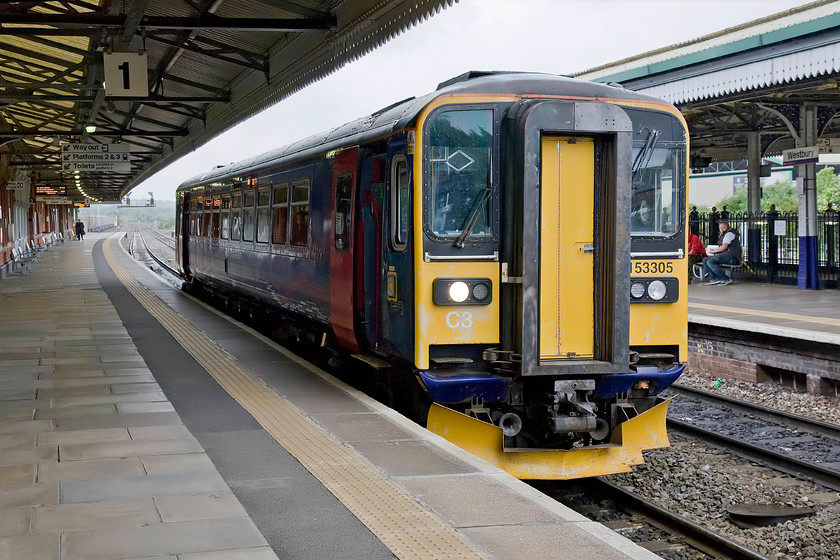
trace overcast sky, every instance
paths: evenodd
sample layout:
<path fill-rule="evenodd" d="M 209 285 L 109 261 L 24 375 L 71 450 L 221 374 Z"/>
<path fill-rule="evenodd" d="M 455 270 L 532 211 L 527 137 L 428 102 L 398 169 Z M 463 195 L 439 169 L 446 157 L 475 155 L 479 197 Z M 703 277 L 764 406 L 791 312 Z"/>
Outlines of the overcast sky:
<path fill-rule="evenodd" d="M 174 191 L 181 182 L 218 165 L 237 161 L 362 117 L 399 100 L 433 91 L 439 82 L 471 70 L 509 70 L 569 74 L 692 39 L 809 3 L 805 0 L 461 0 L 369 54 L 237 126 L 159 172 L 136 188 L 131 195 L 143 199 L 151 190 L 158 200 L 174 200 Z"/>

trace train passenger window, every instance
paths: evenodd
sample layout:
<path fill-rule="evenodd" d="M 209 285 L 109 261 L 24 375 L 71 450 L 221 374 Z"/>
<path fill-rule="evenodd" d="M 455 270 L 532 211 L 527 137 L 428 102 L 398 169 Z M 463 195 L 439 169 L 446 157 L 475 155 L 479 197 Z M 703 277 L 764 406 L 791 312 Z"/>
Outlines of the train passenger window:
<path fill-rule="evenodd" d="M 352 202 L 353 174 L 341 174 L 338 178 L 336 188 L 335 212 L 334 221 L 334 240 L 335 248 L 341 252 L 348 252 L 351 248 L 352 230 Z"/>
<path fill-rule="evenodd" d="M 230 213 L 231 203 L 230 194 L 224 194 L 221 198 L 221 229 L 220 233 L 221 239 L 228 239 L 230 235 Z"/>
<path fill-rule="evenodd" d="M 272 243 L 282 245 L 286 244 L 287 238 L 288 210 L 288 197 L 289 191 L 288 184 L 285 183 L 274 187 L 273 227 L 272 230 Z"/>
<path fill-rule="evenodd" d="M 231 219 L 231 240 L 240 240 L 242 227 L 241 222 L 241 206 L 242 200 L 241 189 L 237 189 L 232 198 Z"/>
<path fill-rule="evenodd" d="M 682 217 L 682 207 L 679 187 L 675 182 L 675 178 L 679 177 L 680 161 L 680 148 L 655 147 L 655 135 L 652 141 L 636 146 L 633 151 L 631 218 L 631 233 L 635 236 L 660 237 L 669 237 L 677 233 Z"/>
<path fill-rule="evenodd" d="M 492 194 L 491 169 L 491 152 L 493 144 L 493 111 L 489 109 L 444 111 L 435 116 L 429 126 L 429 150 L 431 163 L 430 194 L 432 205 L 429 228 L 433 234 L 443 237 L 491 236 L 490 199 Z"/>
<path fill-rule="evenodd" d="M 257 243 L 267 243 L 269 238 L 270 230 L 270 195 L 271 193 L 268 187 L 259 188 L 257 195 L 257 220 L 256 224 L 257 232 Z"/>
<path fill-rule="evenodd" d="M 221 199 L 219 195 L 215 195 L 213 198 L 212 216 L 211 231 L 211 237 L 215 238 L 219 238 L 220 228 L 220 221 Z"/>
<path fill-rule="evenodd" d="M 409 223 L 409 174 L 407 162 L 404 155 L 398 155 L 393 159 L 392 164 L 390 191 L 390 221 L 391 243 L 394 250 L 401 251 L 405 249 L 407 243 Z"/>
<path fill-rule="evenodd" d="M 310 219 L 309 212 L 309 202 L 310 190 L 309 179 L 294 182 L 292 186 L 292 200 L 291 204 L 292 226 L 290 245 L 294 246 L 306 246 L 308 243 L 308 236 Z"/>
<path fill-rule="evenodd" d="M 255 210 L 254 208 L 256 196 L 254 191 L 250 190 L 245 193 L 244 198 L 244 204 L 242 214 L 243 233 L 242 236 L 243 241 L 254 241 L 255 219 Z"/>
<path fill-rule="evenodd" d="M 202 230 L 201 235 L 207 238 L 210 234 L 210 227 L 212 216 L 212 198 L 209 196 L 204 196 L 204 210 L 203 215 Z"/>

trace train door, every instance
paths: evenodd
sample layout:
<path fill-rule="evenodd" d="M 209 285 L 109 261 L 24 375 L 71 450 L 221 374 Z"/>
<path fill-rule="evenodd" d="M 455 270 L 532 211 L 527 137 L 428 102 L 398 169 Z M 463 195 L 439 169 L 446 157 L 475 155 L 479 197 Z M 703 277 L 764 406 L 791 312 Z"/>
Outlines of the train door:
<path fill-rule="evenodd" d="M 359 214 L 356 221 L 355 270 L 359 272 L 360 280 L 356 284 L 357 333 L 364 346 L 374 350 L 379 348 L 382 338 L 382 327 L 381 311 L 385 301 L 383 261 L 384 253 L 384 233 L 383 226 L 385 203 L 385 154 L 363 156 L 361 166 L 361 179 L 359 183 Z"/>
<path fill-rule="evenodd" d="M 564 359 L 592 359 L 594 355 L 594 212 L 594 142 L 592 138 L 559 137 L 547 136 L 542 139 L 542 174 L 540 197 L 539 268 L 540 295 L 538 333 L 540 361 Z"/>
<path fill-rule="evenodd" d="M 176 223 L 176 239 L 177 255 L 179 270 L 186 272 L 188 264 L 188 250 L 185 244 L 187 242 L 189 230 L 190 210 L 191 198 L 188 192 L 179 192 L 178 197 Z"/>
<path fill-rule="evenodd" d="M 354 315 L 354 296 L 357 279 L 354 274 L 354 241 L 353 226 L 355 222 L 355 200 L 357 185 L 359 148 L 355 147 L 337 152 L 333 165 L 333 175 L 332 242 L 330 246 L 330 313 L 334 334 L 339 345 L 355 352 L 359 352 L 359 344 L 355 334 Z"/>

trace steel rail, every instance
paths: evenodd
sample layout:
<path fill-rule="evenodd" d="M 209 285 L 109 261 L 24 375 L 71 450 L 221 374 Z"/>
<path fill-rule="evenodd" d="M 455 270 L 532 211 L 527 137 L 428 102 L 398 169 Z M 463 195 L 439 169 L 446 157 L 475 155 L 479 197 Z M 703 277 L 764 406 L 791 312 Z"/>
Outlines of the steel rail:
<path fill-rule="evenodd" d="M 640 496 L 606 480 L 602 477 L 595 477 L 591 482 L 605 487 L 604 494 L 619 496 L 615 501 L 630 512 L 639 514 L 653 521 L 653 524 L 671 533 L 681 536 L 687 544 L 716 558 L 731 560 L 770 560 L 768 557 L 725 536 L 709 529 L 683 516 L 670 511 Z"/>
<path fill-rule="evenodd" d="M 816 433 L 836 439 L 840 442 L 840 426 L 777 409 L 740 400 L 727 396 L 700 389 L 679 384 L 674 384 L 670 387 L 674 392 L 697 398 L 706 402 L 723 403 L 737 411 L 753 414 L 767 421 L 784 423 L 792 427 Z"/>
<path fill-rule="evenodd" d="M 166 263 L 156 255 L 153 251 L 149 249 L 148 245 L 143 235 L 143 228 L 141 225 L 137 230 L 144 248 L 149 256 L 158 264 L 171 274 L 180 279 L 184 279 L 183 275 L 178 271 Z"/>
<path fill-rule="evenodd" d="M 753 461 L 764 463 L 769 467 L 793 475 L 803 475 L 820 484 L 836 491 L 840 491 L 840 472 L 833 470 L 770 450 L 739 439 L 724 435 L 677 420 L 669 418 L 667 422 L 669 427 L 680 433 L 702 439 L 728 450 L 735 454 Z"/>

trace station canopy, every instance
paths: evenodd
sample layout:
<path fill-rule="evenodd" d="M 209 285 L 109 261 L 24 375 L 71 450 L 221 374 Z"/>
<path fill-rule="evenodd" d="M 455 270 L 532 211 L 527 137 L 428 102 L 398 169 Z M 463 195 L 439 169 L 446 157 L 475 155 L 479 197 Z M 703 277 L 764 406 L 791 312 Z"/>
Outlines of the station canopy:
<path fill-rule="evenodd" d="M 68 196 L 114 202 L 159 170 L 228 129 L 370 51 L 458 0 L 54 0 L 0 3 L 0 174 L 0 182 L 25 172 L 35 184 L 65 186 Z M 98 145 L 88 156 L 79 156 L 80 145 Z M 73 172 L 81 170 L 83 190 L 77 188 Z"/>

